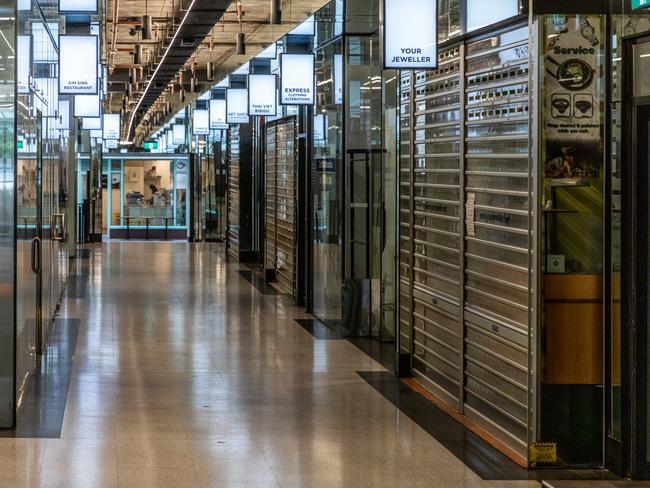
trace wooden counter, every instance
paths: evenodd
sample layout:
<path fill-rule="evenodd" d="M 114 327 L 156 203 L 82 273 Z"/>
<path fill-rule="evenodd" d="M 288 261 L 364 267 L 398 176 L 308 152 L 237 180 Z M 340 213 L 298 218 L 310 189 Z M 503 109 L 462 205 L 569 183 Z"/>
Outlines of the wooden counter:
<path fill-rule="evenodd" d="M 546 342 L 544 368 L 544 383 L 551 384 L 603 385 L 603 275 L 545 275 L 545 336 Z"/>

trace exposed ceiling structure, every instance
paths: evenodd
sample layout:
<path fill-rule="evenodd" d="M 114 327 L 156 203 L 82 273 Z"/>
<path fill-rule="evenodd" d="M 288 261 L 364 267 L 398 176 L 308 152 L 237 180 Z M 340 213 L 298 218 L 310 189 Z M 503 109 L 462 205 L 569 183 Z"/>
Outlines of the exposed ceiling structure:
<path fill-rule="evenodd" d="M 122 112 L 122 139 L 139 143 L 182 107 L 281 37 L 328 2 L 328 0 L 281 0 L 281 24 L 271 24 L 272 0 L 109 0 L 106 22 L 106 56 L 109 67 L 109 87 L 108 112 Z M 240 32 L 245 36 L 245 54 L 237 54 L 237 37 Z"/>

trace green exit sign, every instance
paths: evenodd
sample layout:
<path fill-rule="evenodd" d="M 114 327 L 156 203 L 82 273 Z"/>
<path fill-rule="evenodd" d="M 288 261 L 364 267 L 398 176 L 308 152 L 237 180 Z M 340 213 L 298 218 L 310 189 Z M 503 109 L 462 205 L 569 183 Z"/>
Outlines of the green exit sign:
<path fill-rule="evenodd" d="M 156 141 L 145 141 L 144 144 L 144 149 L 147 150 L 154 150 L 158 149 L 158 142 Z"/>
<path fill-rule="evenodd" d="M 650 0 L 631 0 L 632 6 L 632 10 L 642 9 L 645 8 L 649 8 L 650 6 Z"/>
<path fill-rule="evenodd" d="M 24 148 L 24 144 L 23 140 L 17 140 L 17 149 L 22 149 Z"/>

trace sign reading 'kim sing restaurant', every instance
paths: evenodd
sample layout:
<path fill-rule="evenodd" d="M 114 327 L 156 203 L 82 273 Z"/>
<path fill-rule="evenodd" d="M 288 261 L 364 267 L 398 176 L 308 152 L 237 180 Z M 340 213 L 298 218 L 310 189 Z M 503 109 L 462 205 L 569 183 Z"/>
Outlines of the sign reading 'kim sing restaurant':
<path fill-rule="evenodd" d="M 437 69 L 437 0 L 384 0 L 383 6 L 384 44 L 384 66 L 388 69 Z"/>

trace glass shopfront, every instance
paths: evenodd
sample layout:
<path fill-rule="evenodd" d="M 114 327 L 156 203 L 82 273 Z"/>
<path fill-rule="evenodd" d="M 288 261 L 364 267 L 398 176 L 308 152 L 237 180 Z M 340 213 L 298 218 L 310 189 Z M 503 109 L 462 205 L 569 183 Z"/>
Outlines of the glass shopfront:
<path fill-rule="evenodd" d="M 341 175 L 343 160 L 343 104 L 340 90 L 343 85 L 342 72 L 337 67 L 338 63 L 342 63 L 342 23 L 343 19 L 342 2 L 332 2 L 315 14 L 317 38 L 319 44 L 315 46 L 316 94 L 316 103 L 314 111 L 314 164 L 312 168 L 313 242 L 313 312 L 316 317 L 331 325 L 337 325 L 341 322 L 342 234 L 342 200 Z"/>
<path fill-rule="evenodd" d="M 150 157 L 139 155 L 130 157 L 120 154 L 119 157 L 104 157 L 101 181 L 102 223 L 102 234 L 109 239 L 187 239 L 189 207 L 187 203 L 189 174 L 187 157 L 168 157 L 157 155 Z M 83 176 L 88 170 L 88 160 L 83 158 L 80 162 L 79 199 L 83 199 L 87 191 L 86 180 Z"/>

